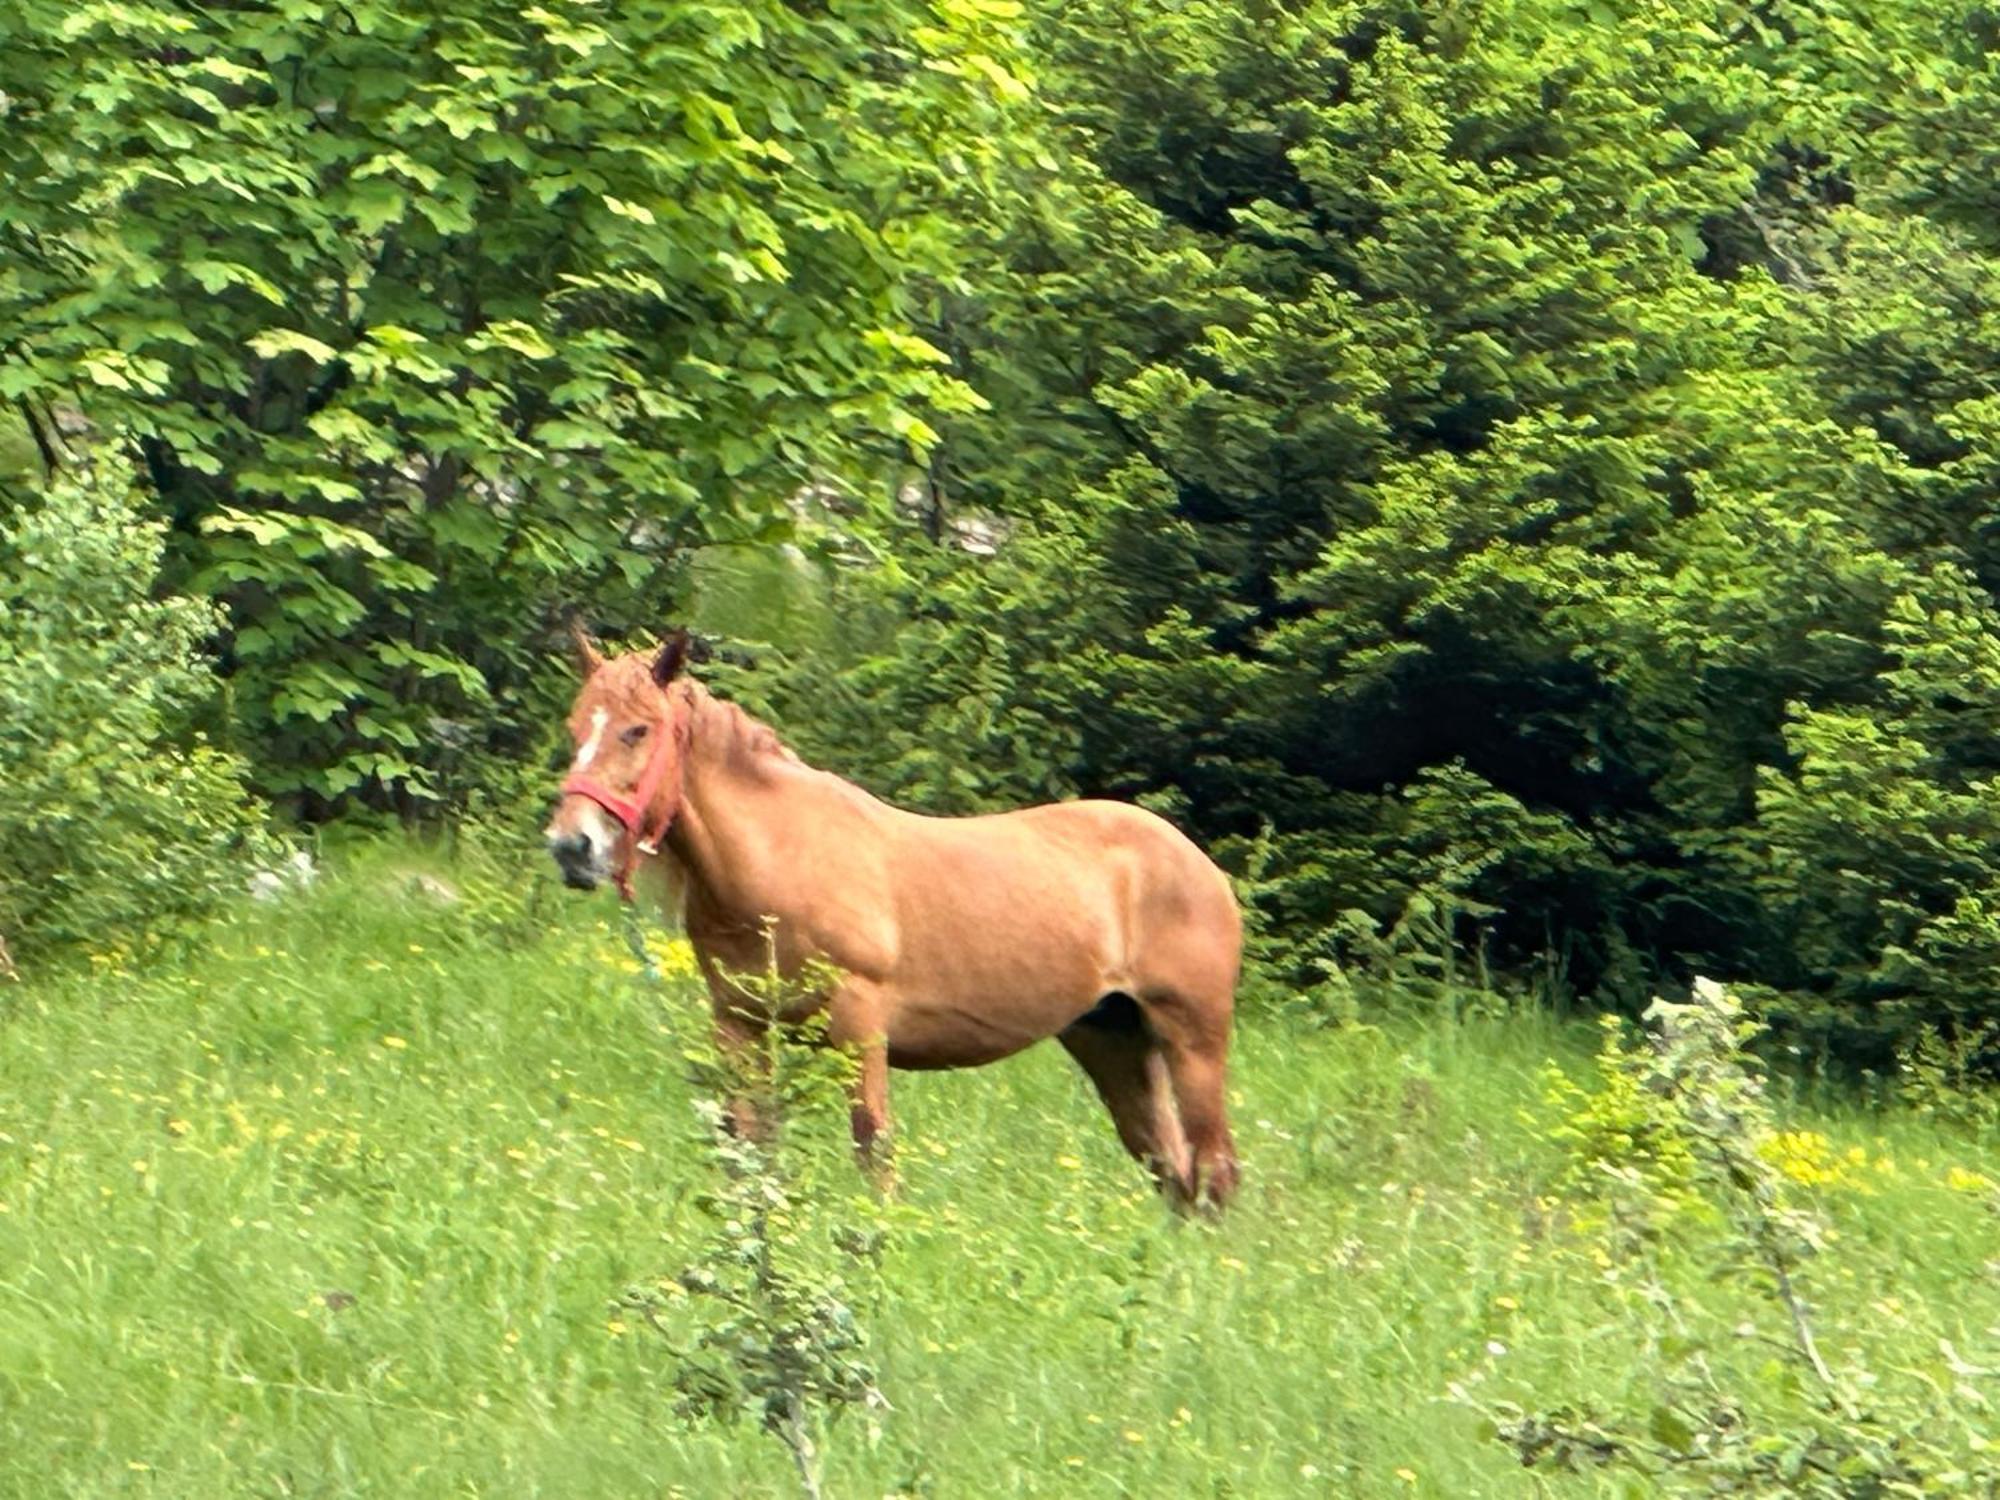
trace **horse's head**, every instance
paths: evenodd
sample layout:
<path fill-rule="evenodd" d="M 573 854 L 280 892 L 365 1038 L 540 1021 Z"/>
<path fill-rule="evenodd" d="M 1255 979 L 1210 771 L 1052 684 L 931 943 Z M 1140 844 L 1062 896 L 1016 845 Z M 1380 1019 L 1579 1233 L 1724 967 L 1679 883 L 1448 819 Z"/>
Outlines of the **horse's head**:
<path fill-rule="evenodd" d="M 689 710 L 684 694 L 667 691 L 684 668 L 690 644 L 686 631 L 676 631 L 653 657 L 637 653 L 606 660 L 579 627 L 573 633 L 584 680 L 567 721 L 576 751 L 559 803 L 546 831 L 548 846 L 568 885 L 586 890 L 611 877 L 628 896 L 630 877 L 641 856 L 653 853 L 679 807 Z"/>

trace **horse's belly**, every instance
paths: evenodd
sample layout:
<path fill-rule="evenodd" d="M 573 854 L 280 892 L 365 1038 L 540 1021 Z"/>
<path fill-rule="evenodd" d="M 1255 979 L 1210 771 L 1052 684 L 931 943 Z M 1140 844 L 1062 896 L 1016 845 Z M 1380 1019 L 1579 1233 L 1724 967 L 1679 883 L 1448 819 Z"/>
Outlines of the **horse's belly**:
<path fill-rule="evenodd" d="M 978 1067 L 999 1061 L 1023 1048 L 1017 1046 L 1000 1051 L 989 1048 L 972 1048 L 957 1044 L 947 1044 L 941 1047 L 905 1048 L 891 1045 L 888 1057 L 890 1067 L 903 1071 L 938 1071 Z"/>
<path fill-rule="evenodd" d="M 1052 1034 L 1074 1019 L 1074 1007 L 1064 1009 L 1036 1007 L 1027 1011 L 928 1003 L 901 1007 L 889 1020 L 887 1039 L 890 1065 L 899 1069 L 920 1070 L 974 1067 L 1001 1060 Z"/>

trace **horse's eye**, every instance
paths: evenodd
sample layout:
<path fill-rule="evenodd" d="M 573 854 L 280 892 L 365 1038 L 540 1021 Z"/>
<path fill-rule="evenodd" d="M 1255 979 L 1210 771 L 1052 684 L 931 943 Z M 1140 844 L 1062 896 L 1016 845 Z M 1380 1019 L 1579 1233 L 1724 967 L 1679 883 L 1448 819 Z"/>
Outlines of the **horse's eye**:
<path fill-rule="evenodd" d="M 621 733 L 621 742 L 628 746 L 636 745 L 647 735 L 649 725 L 641 724 L 629 727 Z"/>

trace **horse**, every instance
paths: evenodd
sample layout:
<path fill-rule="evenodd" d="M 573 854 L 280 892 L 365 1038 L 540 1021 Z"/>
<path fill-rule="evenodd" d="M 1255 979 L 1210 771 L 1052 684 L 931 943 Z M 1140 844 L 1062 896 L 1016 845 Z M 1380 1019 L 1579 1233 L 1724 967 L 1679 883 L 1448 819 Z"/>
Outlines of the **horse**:
<path fill-rule="evenodd" d="M 827 1042 L 856 1056 L 850 1125 L 864 1169 L 880 1170 L 887 1153 L 890 1069 L 968 1068 L 991 1063 L 1053 1036 L 1090 1078 L 1124 1145 L 1176 1209 L 1221 1211 L 1240 1179 L 1225 1100 L 1234 998 L 1241 962 L 1241 919 L 1229 878 L 1183 834 L 1150 811 L 1107 800 L 1076 800 L 981 816 L 930 817 L 899 809 L 800 759 L 770 729 L 687 675 L 690 636 L 676 630 L 657 651 L 606 657 L 584 631 L 572 626 L 582 683 L 567 722 L 576 749 L 545 838 L 566 885 L 588 891 L 611 879 L 629 903 L 640 877 L 667 918 L 678 912 L 708 990 L 718 1046 L 740 1053 L 773 1022 L 730 977 L 769 969 L 807 978 L 808 998 L 781 1018 L 788 1025 L 817 1017 Z"/>

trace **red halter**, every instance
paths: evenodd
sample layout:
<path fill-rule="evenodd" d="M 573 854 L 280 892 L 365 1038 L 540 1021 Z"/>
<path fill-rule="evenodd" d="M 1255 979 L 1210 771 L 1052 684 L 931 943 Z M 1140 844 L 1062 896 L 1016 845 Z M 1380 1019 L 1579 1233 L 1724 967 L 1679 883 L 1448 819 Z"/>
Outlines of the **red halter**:
<path fill-rule="evenodd" d="M 628 848 L 613 878 L 624 902 L 633 902 L 632 878 L 641 857 L 654 855 L 680 807 L 683 793 L 685 754 L 689 723 L 683 700 L 670 699 L 668 717 L 657 725 L 651 753 L 631 796 L 621 795 L 593 777 L 580 772 L 570 774 L 561 785 L 562 793 L 585 796 L 615 818 L 629 834 Z M 668 774 L 670 757 L 674 771 L 672 787 L 661 808 L 655 807 Z M 672 755 L 678 741 L 682 754 Z"/>

